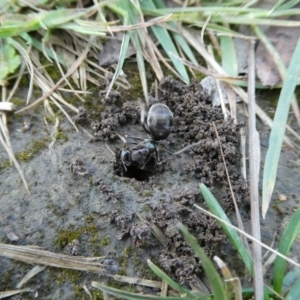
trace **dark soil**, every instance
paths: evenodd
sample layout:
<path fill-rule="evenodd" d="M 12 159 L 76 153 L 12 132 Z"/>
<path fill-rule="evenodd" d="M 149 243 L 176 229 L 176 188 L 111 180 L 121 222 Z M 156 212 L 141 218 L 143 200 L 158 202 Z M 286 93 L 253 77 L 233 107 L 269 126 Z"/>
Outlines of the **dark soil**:
<path fill-rule="evenodd" d="M 106 102 L 104 111 L 81 108 L 74 120 L 88 130 L 90 125 L 95 135 L 91 141 L 86 134 L 69 132 L 67 141 L 56 143 L 52 152 L 46 149 L 35 156 L 26 164 L 25 175 L 30 183 L 31 195 L 26 194 L 20 181 L 16 189 L 14 180 L 20 180 L 13 169 L 3 169 L 1 176 L 3 195 L 1 200 L 0 227 L 1 242 L 23 245 L 33 244 L 52 251 L 84 256 L 105 255 L 111 270 L 134 277 L 151 278 L 152 274 L 145 262 L 149 258 L 177 281 L 183 284 L 197 283 L 202 276 L 201 265 L 177 228 L 178 221 L 184 223 L 210 257 L 217 255 L 221 257 L 241 275 L 245 270 L 239 267 L 239 260 L 217 222 L 196 210 L 193 203 L 206 208 L 198 184 L 203 183 L 209 187 L 224 209 L 234 222 L 234 209 L 219 144 L 213 124 L 216 126 L 233 190 L 245 222 L 249 217 L 249 192 L 239 171 L 240 149 L 240 124 L 234 124 L 232 120 L 225 121 L 220 108 L 212 107 L 210 100 L 196 81 L 188 86 L 167 76 L 158 87 L 158 99 L 154 99 L 156 92 L 153 87 L 150 93 L 150 106 L 155 103 L 165 103 L 174 114 L 174 124 L 171 134 L 163 143 L 170 151 L 175 152 L 188 145 L 201 141 L 202 142 L 179 155 L 170 155 L 163 147 L 159 149 L 163 164 L 159 165 L 153 162 L 149 170 L 136 169 L 132 172 L 126 172 L 120 158 L 120 151 L 125 148 L 131 150 L 133 145 L 124 145 L 118 135 L 128 135 L 148 139 L 140 123 L 140 105 L 138 101 L 123 101 L 121 92 L 114 92 Z M 50 269 L 30 281 L 27 286 L 37 290 L 43 299 L 79 299 L 85 292 L 76 288 L 86 283 L 90 289 L 91 280 L 102 281 L 106 278 L 81 272 L 69 273 L 62 280 L 59 270 Z M 0 257 L 1 268 L 0 277 L 6 275 L 8 279 L 0 281 L 0 290 L 12 289 L 31 267 L 19 263 L 9 264 L 9 260 Z M 41 130 L 38 137 L 42 138 L 43 134 Z M 49 280 L 56 283 L 49 286 Z M 102 91 L 99 100 L 104 98 Z M 16 131 L 13 136 L 21 134 Z M 30 131 L 25 133 L 30 137 Z"/>
<path fill-rule="evenodd" d="M 167 158 L 163 166 L 153 163 L 150 170 L 142 170 L 137 167 L 125 171 L 121 158 L 121 150 L 117 149 L 115 155 L 114 171 L 117 176 L 133 177 L 140 181 L 147 181 L 136 183 L 143 189 L 154 191 L 161 186 L 156 184 L 166 176 L 171 177 L 175 173 L 177 183 L 180 187 L 174 190 L 168 201 L 151 202 L 143 216 L 144 222 L 137 221 L 133 214 L 129 215 L 118 214 L 115 210 L 110 217 L 111 222 L 116 224 L 120 231 L 119 238 L 124 238 L 130 236 L 135 246 L 144 248 L 155 247 L 159 250 L 159 262 L 162 268 L 171 276 L 179 282 L 187 284 L 191 282 L 194 275 L 200 271 L 199 263 L 195 258 L 192 251 L 186 244 L 182 236 L 175 226 L 179 222 L 184 223 L 209 255 L 226 255 L 222 252 L 226 238 L 216 221 L 194 210 L 193 203 L 205 205 L 197 187 L 183 191 L 181 184 L 185 181 L 195 181 L 206 184 L 215 194 L 225 210 L 230 216 L 233 211 L 233 205 L 219 144 L 213 125 L 215 122 L 230 178 L 235 195 L 240 207 L 247 213 L 247 208 L 244 204 L 249 202 L 249 193 L 243 178 L 239 172 L 240 144 L 239 131 L 241 125 L 234 124 L 231 120 L 225 121 L 220 108 L 212 107 L 210 100 L 197 81 L 188 86 L 170 77 L 166 77 L 158 87 L 157 100 L 155 96 L 156 92 L 153 86 L 150 95 L 149 107 L 156 103 L 166 104 L 174 113 L 175 117 L 172 132 L 165 144 L 170 150 L 175 151 L 185 146 L 201 141 L 200 145 L 193 146 L 183 159 L 176 156 Z M 139 116 L 139 104 L 135 102 L 125 102 L 122 107 L 112 106 L 108 108 L 101 114 L 102 119 L 95 127 L 95 122 L 91 123 L 97 139 L 108 140 L 118 139 L 117 133 L 120 127 L 129 124 L 138 124 Z M 165 239 L 162 246 L 152 234 L 149 223 L 159 228 L 162 232 Z M 130 150 L 136 146 L 125 145 L 121 148 Z M 181 162 L 175 164 L 175 171 L 169 160 Z M 165 157 L 171 155 L 161 149 Z M 140 210 L 136 207 L 136 211 L 140 214 Z M 146 201 L 140 199 L 140 203 Z M 145 133 L 144 138 L 148 138 Z"/>

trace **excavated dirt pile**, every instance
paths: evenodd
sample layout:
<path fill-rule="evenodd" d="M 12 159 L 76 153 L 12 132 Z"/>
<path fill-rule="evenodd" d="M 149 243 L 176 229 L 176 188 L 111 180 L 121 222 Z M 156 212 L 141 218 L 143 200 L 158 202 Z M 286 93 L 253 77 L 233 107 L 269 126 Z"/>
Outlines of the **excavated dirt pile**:
<path fill-rule="evenodd" d="M 92 123 L 95 139 L 107 141 L 115 153 L 115 160 L 113 164 L 113 169 L 117 179 L 123 181 L 125 177 L 134 178 L 128 181 L 128 187 L 135 184 L 142 191 L 148 191 L 147 195 L 141 192 L 135 202 L 133 212 L 125 215 L 121 210 L 114 210 L 110 213 L 109 222 L 118 228 L 117 236 L 121 241 L 129 237 L 135 246 L 141 248 L 140 253 L 142 257 L 148 249 L 158 249 L 159 264 L 170 275 L 181 283 L 187 283 L 195 280 L 195 274 L 200 274 L 201 268 L 191 249 L 187 246 L 182 236 L 175 226 L 179 222 L 184 223 L 210 256 L 215 255 L 226 256 L 225 251 L 231 251 L 230 246 L 223 247 L 228 241 L 216 221 L 202 214 L 193 207 L 194 203 L 205 207 L 203 199 L 198 190 L 198 183 L 204 183 L 210 188 L 225 210 L 230 216 L 234 210 L 227 178 L 219 144 L 213 124 L 216 126 L 236 200 L 247 216 L 247 205 L 249 198 L 248 190 L 242 177 L 239 172 L 240 148 L 239 132 L 241 125 L 234 124 L 232 120 L 225 121 L 220 108 L 212 107 L 210 99 L 197 81 L 187 85 L 175 80 L 171 77 L 167 77 L 159 85 L 157 89 L 153 86 L 149 96 L 149 107 L 155 103 L 162 103 L 167 105 L 174 114 L 174 124 L 170 136 L 164 141 L 164 145 L 170 150 L 175 152 L 188 145 L 202 141 L 199 145 L 190 148 L 181 155 L 171 155 L 160 146 L 161 155 L 165 163 L 156 166 L 154 161 L 152 169 L 147 171 L 136 169 L 132 172 L 126 171 L 120 157 L 121 149 L 132 149 L 133 145 L 129 144 L 115 147 L 111 141 L 115 140 L 122 143 L 118 136 L 122 131 L 126 134 L 139 130 L 137 136 L 145 139 L 149 138 L 139 123 L 140 115 L 140 105 L 136 102 L 126 102 L 119 106 L 113 105 L 114 101 L 108 101 L 111 105 L 101 114 L 102 120 Z M 157 231 L 161 233 L 156 239 Z"/>

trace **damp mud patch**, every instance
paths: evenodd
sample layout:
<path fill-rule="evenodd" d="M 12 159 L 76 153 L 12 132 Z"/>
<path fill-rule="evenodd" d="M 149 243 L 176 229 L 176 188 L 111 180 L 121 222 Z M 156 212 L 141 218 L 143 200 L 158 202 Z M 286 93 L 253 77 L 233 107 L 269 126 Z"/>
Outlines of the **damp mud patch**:
<path fill-rule="evenodd" d="M 170 136 L 162 142 L 165 147 L 158 148 L 163 164 L 156 164 L 156 160 L 153 156 L 146 169 L 141 170 L 137 167 L 124 167 L 121 157 L 122 150 L 131 150 L 136 145 L 124 144 L 119 136 L 133 136 L 143 139 L 150 138 L 139 123 L 140 115 L 140 103 L 136 101 L 125 102 L 121 107 L 112 105 L 101 114 L 102 120 L 92 123 L 95 139 L 107 142 L 111 153 L 114 157 L 112 171 L 115 176 L 116 181 L 126 182 L 123 195 L 127 194 L 126 206 L 130 206 L 132 211 L 128 214 L 120 209 L 109 212 L 109 223 L 118 230 L 116 235 L 120 241 L 129 240 L 138 251 L 142 260 L 155 253 L 156 261 L 171 277 L 183 284 L 196 283 L 196 275 L 200 275 L 202 270 L 190 247 L 186 245 L 183 237 L 176 227 L 177 222 L 184 223 L 210 257 L 217 255 L 224 258 L 228 263 L 228 253 L 233 251 L 227 238 L 216 221 L 195 210 L 194 203 L 206 208 L 198 187 L 199 183 L 204 183 L 210 188 L 228 215 L 234 215 L 234 209 L 225 169 L 215 129 L 217 130 L 235 196 L 244 217 L 248 218 L 249 193 L 244 180 L 239 171 L 240 155 L 240 135 L 239 131 L 242 125 L 236 124 L 231 120 L 225 121 L 220 107 L 212 107 L 211 101 L 198 82 L 186 85 L 170 77 L 166 77 L 157 87 L 153 86 L 149 95 L 149 107 L 156 103 L 162 103 L 168 106 L 174 114 L 174 123 Z M 171 155 L 164 148 L 174 152 L 193 144 L 197 144 L 179 155 Z"/>

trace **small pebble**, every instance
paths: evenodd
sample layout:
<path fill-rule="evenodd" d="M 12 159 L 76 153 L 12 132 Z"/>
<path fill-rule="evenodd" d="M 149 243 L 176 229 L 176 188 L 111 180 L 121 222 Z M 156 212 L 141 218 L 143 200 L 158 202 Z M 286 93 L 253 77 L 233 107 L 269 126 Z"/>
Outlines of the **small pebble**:
<path fill-rule="evenodd" d="M 278 200 L 281 201 L 286 201 L 287 199 L 287 197 L 283 194 L 279 194 L 278 196 Z"/>

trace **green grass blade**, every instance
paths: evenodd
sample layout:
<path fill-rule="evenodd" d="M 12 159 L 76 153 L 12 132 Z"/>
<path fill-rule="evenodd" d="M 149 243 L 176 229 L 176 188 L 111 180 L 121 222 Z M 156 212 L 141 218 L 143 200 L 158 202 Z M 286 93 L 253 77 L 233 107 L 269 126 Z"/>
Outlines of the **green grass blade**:
<path fill-rule="evenodd" d="M 58 27 L 59 25 L 67 23 L 71 21 L 79 18 L 87 13 L 87 10 L 83 10 L 79 11 L 76 9 L 57 9 L 59 10 L 48 11 L 42 12 L 36 15 L 36 19 L 40 21 L 41 27 L 46 27 L 46 29 L 52 28 L 54 27 Z"/>
<path fill-rule="evenodd" d="M 300 278 L 300 268 L 294 268 L 294 269 L 287 273 L 284 278 L 283 281 L 283 287 L 282 292 L 284 295 L 288 291 L 298 278 Z"/>
<path fill-rule="evenodd" d="M 232 228 L 223 223 L 219 222 L 222 228 L 236 249 L 239 253 L 243 261 L 246 266 L 249 273 L 253 276 L 253 263 L 251 257 L 238 233 Z M 200 184 L 200 190 L 210 211 L 215 215 L 227 222 L 231 224 L 231 223 L 226 214 L 218 202 L 210 191 L 204 184 Z"/>
<path fill-rule="evenodd" d="M 184 65 L 184 64 L 178 62 L 170 53 L 174 53 L 179 56 L 178 52 L 167 30 L 161 27 L 154 25 L 156 26 L 152 26 L 152 29 L 156 37 L 160 43 L 162 47 L 168 56 L 171 60 L 175 68 L 181 77 L 184 82 L 188 84 L 190 81 L 188 74 Z"/>
<path fill-rule="evenodd" d="M 1 40 L 0 43 L 0 81 L 5 80 L 8 74 L 14 73 L 14 72 L 21 64 L 21 60 L 20 56 L 16 51 L 15 47 L 11 44 Z"/>
<path fill-rule="evenodd" d="M 199 246 L 195 238 L 189 233 L 187 229 L 183 224 L 179 223 L 178 227 L 179 227 L 185 238 L 190 247 L 192 248 L 195 253 L 199 258 L 201 262 L 201 264 L 204 270 L 212 289 L 214 299 L 222 300 L 226 300 L 227 298 L 222 280 L 212 262 L 209 258 L 205 253 L 203 249 Z"/>
<path fill-rule="evenodd" d="M 285 300 L 291 300 L 300 299 L 300 279 L 299 277 L 292 287 L 287 295 L 286 294 Z"/>
<path fill-rule="evenodd" d="M 298 209 L 292 216 L 281 238 L 279 245 L 278 252 L 287 256 L 295 240 L 300 229 L 300 209 Z M 283 286 L 283 283 L 286 266 L 286 261 L 279 257 L 277 257 L 274 264 L 273 288 L 277 293 L 281 294 Z"/>
<path fill-rule="evenodd" d="M 61 25 L 60 26 L 61 29 L 70 30 L 87 35 L 93 35 L 102 36 L 106 36 L 106 34 L 107 33 L 103 32 L 103 26 L 99 27 L 95 25 L 95 27 L 94 28 L 88 27 L 84 27 L 81 25 L 71 22 L 72 23 L 68 23 Z"/>
<path fill-rule="evenodd" d="M 267 289 L 264 288 L 264 292 L 263 290 L 264 294 L 264 300 L 269 300 L 270 299 L 269 294 L 267 290 Z"/>
<path fill-rule="evenodd" d="M 159 268 L 153 263 L 148 259 L 147 262 L 152 271 L 158 276 L 162 279 L 166 281 L 170 287 L 182 294 L 186 294 L 192 298 L 198 298 L 193 294 L 187 289 L 186 289 L 174 281 L 163 271 Z M 208 297 L 208 296 L 209 295 L 205 296 Z M 207 298 L 202 298 L 205 299 Z"/>
<path fill-rule="evenodd" d="M 47 55 L 48 56 L 53 59 L 55 59 L 51 50 L 46 46 L 45 46 L 43 50 L 42 42 L 41 44 L 40 40 L 36 39 L 33 37 L 31 37 L 32 46 L 41 52 L 45 51 Z M 61 55 L 58 55 L 57 58 L 58 62 L 63 65 L 66 66 L 64 60 Z"/>
<path fill-rule="evenodd" d="M 226 73 L 231 76 L 234 77 L 238 76 L 238 66 L 236 53 L 232 37 L 226 36 L 221 36 L 220 38 L 220 42 L 222 57 L 222 66 Z"/>
<path fill-rule="evenodd" d="M 275 184 L 280 154 L 287 123 L 288 115 L 291 103 L 294 93 L 300 71 L 300 39 L 299 39 L 291 60 L 286 77 L 283 84 L 278 103 L 270 136 L 269 145 L 264 165 L 263 180 L 262 210 L 263 217 L 265 217 L 271 198 Z"/>
<path fill-rule="evenodd" d="M 253 299 L 254 295 L 254 288 L 252 287 L 246 287 L 248 288 L 243 288 L 242 291 L 243 299 Z M 272 298 L 270 299 L 276 298 L 276 297 L 273 291 L 266 286 L 264 286 L 264 300 L 269 300 L 271 296 Z"/>
<path fill-rule="evenodd" d="M 164 300 L 180 300 L 184 299 L 181 297 L 166 297 L 150 295 L 137 294 L 120 290 L 106 286 L 106 285 L 93 281 L 91 285 L 96 288 L 123 299 L 142 300 L 149 300 L 153 299 Z M 194 298 L 184 298 L 189 300 L 196 299 Z"/>
<path fill-rule="evenodd" d="M 137 63 L 141 80 L 142 88 L 143 88 L 143 92 L 146 103 L 148 103 L 148 88 L 147 84 L 146 71 L 143 54 L 141 42 L 140 41 L 137 32 L 131 32 L 132 39 L 136 52 Z"/>
<path fill-rule="evenodd" d="M 183 51 L 189 59 L 191 61 L 194 63 L 198 63 L 189 45 L 185 39 L 179 34 L 174 32 L 171 32 L 171 34 L 173 38 L 182 49 Z M 163 1 L 161 0 L 153 0 L 154 3 L 157 8 L 166 8 L 166 7 Z M 175 22 L 168 22 L 169 25 L 173 27 L 176 32 L 177 27 Z"/>
<path fill-rule="evenodd" d="M 178 56 L 179 56 L 178 52 L 175 46 L 169 33 L 166 29 L 156 25 L 155 25 L 151 27 L 151 28 L 162 47 L 168 56 L 171 60 L 174 66 L 178 73 L 181 77 L 184 82 L 189 83 L 190 81 L 187 71 L 183 63 L 180 62 L 173 57 L 175 56 L 170 55 L 170 53 L 174 53 Z M 157 9 L 152 1 L 153 0 L 146 0 L 148 1 L 143 1 L 142 0 L 141 5 L 143 9 Z"/>
<path fill-rule="evenodd" d="M 130 35 L 129 33 L 125 33 L 123 37 L 122 43 L 119 56 L 118 64 L 115 72 L 113 77 L 107 90 L 106 97 L 108 96 L 121 71 L 124 63 L 129 45 Z"/>
<path fill-rule="evenodd" d="M 148 91 L 146 75 L 146 70 L 144 60 L 142 47 L 143 43 L 140 39 L 142 39 L 142 33 L 138 28 L 137 30 L 133 30 L 127 33 L 131 38 L 131 40 L 135 48 L 136 52 L 137 63 L 141 80 L 142 87 L 143 89 L 143 93 L 146 101 L 148 104 Z M 140 13 L 140 7 L 132 4 L 130 1 L 122 1 L 122 0 L 118 2 L 119 6 L 122 10 L 124 19 L 124 23 L 125 25 L 132 24 L 137 24 L 138 22 L 137 14 Z"/>
<path fill-rule="evenodd" d="M 14 20 L 13 22 L 9 19 L 3 22 L 2 26 L 0 28 L 0 38 L 10 37 L 18 35 L 22 33 L 37 30 L 41 28 L 47 29 L 55 27 L 69 22 L 72 20 L 80 17 L 87 13 L 88 10 L 81 11 L 79 12 L 73 9 L 59 9 L 61 10 L 45 11 L 31 15 L 27 15 L 24 19 L 24 15 L 14 15 Z"/>
<path fill-rule="evenodd" d="M 189 59 L 191 61 L 194 63 L 198 63 L 198 62 L 193 53 L 189 45 L 186 41 L 180 34 L 172 32 L 172 34 L 171 32 L 173 38 L 181 48 L 182 50 Z"/>

